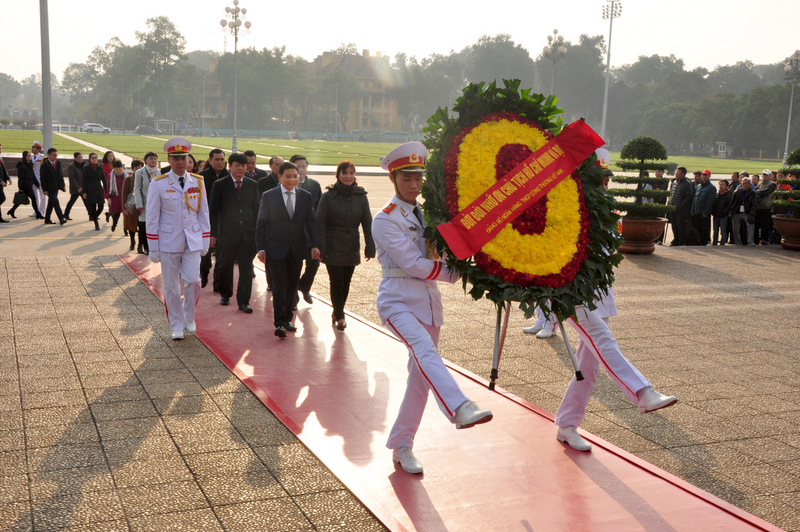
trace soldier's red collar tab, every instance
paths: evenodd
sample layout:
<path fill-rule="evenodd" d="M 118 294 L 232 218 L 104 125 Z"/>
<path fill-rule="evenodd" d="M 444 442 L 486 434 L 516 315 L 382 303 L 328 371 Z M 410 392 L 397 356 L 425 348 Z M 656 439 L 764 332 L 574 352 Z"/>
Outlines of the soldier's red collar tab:
<path fill-rule="evenodd" d="M 397 206 L 395 203 L 391 202 L 385 206 L 382 211 L 390 215 Z"/>

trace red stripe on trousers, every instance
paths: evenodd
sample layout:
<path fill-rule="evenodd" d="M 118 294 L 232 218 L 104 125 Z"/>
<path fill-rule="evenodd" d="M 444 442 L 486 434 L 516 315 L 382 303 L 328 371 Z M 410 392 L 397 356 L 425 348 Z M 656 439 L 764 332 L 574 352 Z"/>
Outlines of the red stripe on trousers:
<path fill-rule="evenodd" d="M 608 373 L 612 375 L 617 381 L 629 391 L 630 391 L 633 396 L 637 396 L 637 394 L 630 389 L 616 374 L 608 365 L 601 355 L 599 350 L 596 346 L 594 342 L 587 332 L 571 317 L 569 319 L 573 321 L 576 326 L 588 339 L 592 347 L 597 355 L 599 359 L 605 367 Z"/>
<path fill-rule="evenodd" d="M 423 370 L 417 358 L 413 347 L 405 339 L 393 325 L 389 319 L 387 322 L 397 337 L 406 344 L 419 370 L 440 402 L 444 406 L 451 418 L 455 415 L 453 413 L 449 408 L 444 401 L 429 378 Z"/>

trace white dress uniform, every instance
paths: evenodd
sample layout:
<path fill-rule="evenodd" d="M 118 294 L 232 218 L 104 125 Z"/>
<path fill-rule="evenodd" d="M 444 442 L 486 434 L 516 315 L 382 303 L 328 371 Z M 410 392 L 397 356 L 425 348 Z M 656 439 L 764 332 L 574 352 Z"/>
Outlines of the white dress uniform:
<path fill-rule="evenodd" d="M 147 195 L 146 224 L 149 249 L 160 254 L 167 316 L 173 332 L 183 331 L 186 324 L 195 322 L 195 307 L 200 291 L 200 259 L 209 249 L 210 227 L 208 206 L 202 175 L 185 173 L 183 188 L 180 183 L 180 177 L 171 171 L 156 178 L 150 183 Z M 182 299 L 180 280 L 184 282 Z"/>
<path fill-rule="evenodd" d="M 391 430 L 387 444 L 390 449 L 411 447 L 425 408 L 429 389 L 433 394 L 439 407 L 450 421 L 454 420 L 456 409 L 468 400 L 446 367 L 438 351 L 439 329 L 443 322 L 442 302 L 436 281 L 455 282 L 459 276 L 458 272 L 448 269 L 442 260 L 436 260 L 428 247 L 428 242 L 423 236 L 424 225 L 414 213 L 415 206 L 404 202 L 395 196 L 390 203 L 374 216 L 372 232 L 376 245 L 377 257 L 383 271 L 377 298 L 377 308 L 383 324 L 409 349 L 407 389 L 397 418 Z"/>
<path fill-rule="evenodd" d="M 44 156 L 41 151 L 34 155 L 32 153 L 32 163 L 36 180 L 40 185 L 37 187 L 34 183 L 34 192 L 40 213 L 44 214 L 46 212 L 47 196 L 45 195 L 41 186 L 41 175 L 40 174 L 42 165 L 44 160 Z M 29 216 L 34 217 L 36 213 L 33 213 Z M 36 141 L 37 145 L 38 141 Z"/>
<path fill-rule="evenodd" d="M 597 310 L 591 311 L 585 306 L 576 307 L 575 319 L 570 318 L 569 323 L 580 336 L 576 356 L 578 365 L 584 377 L 583 381 L 577 381 L 574 376 L 556 414 L 555 424 L 560 427 L 579 426 L 585 415 L 585 411 L 595 385 L 600 363 L 604 367 L 610 377 L 622 391 L 634 404 L 638 404 L 637 392 L 650 385 L 649 381 L 624 357 L 608 326 L 608 319 L 618 314 L 613 290 L 610 286 L 606 295 L 598 293 Z"/>

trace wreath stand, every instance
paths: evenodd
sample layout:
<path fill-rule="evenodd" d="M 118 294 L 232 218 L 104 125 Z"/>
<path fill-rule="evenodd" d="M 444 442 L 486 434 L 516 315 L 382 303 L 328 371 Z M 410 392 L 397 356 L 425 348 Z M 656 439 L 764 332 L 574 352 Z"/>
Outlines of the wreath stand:
<path fill-rule="evenodd" d="M 497 312 L 495 338 L 494 346 L 493 363 L 490 377 L 490 381 L 488 386 L 489 390 L 495 390 L 499 364 L 507 332 L 508 323 L 511 309 L 511 301 L 506 301 L 504 305 L 497 305 Z M 577 361 L 571 345 L 565 331 L 562 321 L 559 319 L 558 324 L 573 366 L 576 380 L 580 381 L 584 379 L 582 373 L 578 367 Z M 503 312 L 505 308 L 505 316 L 503 319 Z"/>

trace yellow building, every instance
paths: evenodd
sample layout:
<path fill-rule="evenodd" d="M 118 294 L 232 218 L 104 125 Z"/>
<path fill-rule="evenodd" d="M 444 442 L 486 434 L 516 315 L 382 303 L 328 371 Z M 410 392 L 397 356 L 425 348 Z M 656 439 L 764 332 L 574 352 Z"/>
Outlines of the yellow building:
<path fill-rule="evenodd" d="M 344 123 L 346 131 L 342 131 L 340 126 L 340 132 L 403 132 L 402 120 L 397 111 L 397 101 L 391 93 L 395 86 L 393 72 L 388 63 L 388 59 L 380 54 L 370 55 L 369 50 L 364 50 L 362 55 L 341 55 L 327 52 L 317 57 L 313 62 L 309 63 L 308 78 L 311 83 L 318 82 L 331 75 L 340 68 L 355 78 L 360 89 L 359 98 L 352 100 L 349 105 Z"/>

